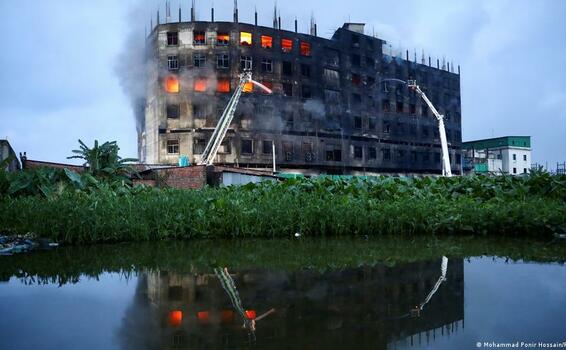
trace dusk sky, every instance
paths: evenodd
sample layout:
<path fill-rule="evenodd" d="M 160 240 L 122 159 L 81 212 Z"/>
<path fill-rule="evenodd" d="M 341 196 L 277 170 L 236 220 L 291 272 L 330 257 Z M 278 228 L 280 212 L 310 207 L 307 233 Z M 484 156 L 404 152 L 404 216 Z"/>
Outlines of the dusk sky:
<path fill-rule="evenodd" d="M 445 57 L 448 61 L 461 66 L 462 132 L 464 141 L 506 135 L 532 135 L 533 161 L 555 167 L 557 162 L 566 161 L 566 46 L 566 0 L 461 0 L 337 1 L 321 0 L 311 1 L 287 0 L 278 2 L 284 28 L 292 31 L 294 17 L 298 18 L 300 32 L 307 32 L 311 12 L 316 17 L 319 36 L 330 37 L 335 29 L 348 21 L 366 23 L 366 32 L 388 41 L 394 50 L 409 49 L 412 56 L 415 49 L 419 58 L 423 49 L 435 59 Z M 143 40 L 145 28 L 159 5 L 163 18 L 165 1 L 105 0 L 89 1 L 61 0 L 23 1 L 1 0 L 0 5 L 0 138 L 8 138 L 17 153 L 26 151 L 30 159 L 64 162 L 77 146 L 79 138 L 91 145 L 95 138 L 101 141 L 117 140 L 123 157 L 137 156 L 135 123 L 129 99 L 122 88 L 116 71 L 123 51 L 134 44 L 133 40 Z M 239 0 L 240 21 L 253 23 L 254 6 L 259 11 L 260 25 L 271 26 L 274 5 L 273 1 Z M 233 4 L 232 0 L 215 0 L 217 21 L 231 21 Z M 197 1 L 197 19 L 209 20 L 211 1 Z M 180 2 L 185 21 L 189 12 L 190 0 L 171 0 L 175 19 Z"/>

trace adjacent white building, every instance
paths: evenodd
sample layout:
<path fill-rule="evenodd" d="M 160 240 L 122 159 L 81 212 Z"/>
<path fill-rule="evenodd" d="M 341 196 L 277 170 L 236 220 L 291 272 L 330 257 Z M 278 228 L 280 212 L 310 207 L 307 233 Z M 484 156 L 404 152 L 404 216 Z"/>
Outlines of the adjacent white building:
<path fill-rule="evenodd" d="M 463 142 L 464 165 L 464 171 L 467 172 L 497 174 L 508 174 L 513 175 L 526 174 L 530 171 L 531 165 L 531 147 L 530 136 L 505 136 L 501 137 Z"/>

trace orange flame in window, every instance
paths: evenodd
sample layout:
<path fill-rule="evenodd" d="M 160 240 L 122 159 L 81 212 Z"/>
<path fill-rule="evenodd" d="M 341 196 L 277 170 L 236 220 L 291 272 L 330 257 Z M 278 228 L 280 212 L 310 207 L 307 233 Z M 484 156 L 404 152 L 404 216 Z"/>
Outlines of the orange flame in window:
<path fill-rule="evenodd" d="M 281 39 L 281 45 L 282 51 L 287 53 L 292 51 L 293 43 L 293 41 L 289 39 Z"/>
<path fill-rule="evenodd" d="M 273 45 L 273 38 L 270 36 L 262 35 L 261 38 L 261 46 L 262 48 L 271 49 Z"/>
<path fill-rule="evenodd" d="M 252 34 L 248 32 L 241 32 L 240 35 L 240 44 L 246 46 L 251 46 L 252 44 Z"/>
<path fill-rule="evenodd" d="M 310 56 L 311 54 L 311 47 L 310 43 L 305 42 L 301 42 L 300 45 L 300 51 L 301 55 L 306 56 Z"/>
<path fill-rule="evenodd" d="M 164 83 L 165 90 L 166 92 L 171 93 L 179 93 L 180 87 L 178 78 L 175 76 L 168 76 L 165 80 L 165 85 Z"/>
<path fill-rule="evenodd" d="M 207 83 L 206 79 L 196 79 L 194 82 L 194 91 L 199 92 L 205 92 L 207 88 Z"/>
<path fill-rule="evenodd" d="M 195 33 L 194 36 L 194 41 L 197 42 L 204 42 L 205 40 L 205 34 L 203 33 Z"/>
<path fill-rule="evenodd" d="M 230 37 L 229 34 L 225 33 L 218 33 L 217 36 L 217 42 L 222 43 L 228 43 L 230 41 Z"/>
<path fill-rule="evenodd" d="M 226 93 L 230 92 L 230 80 L 228 79 L 219 79 L 217 83 L 217 92 Z"/>

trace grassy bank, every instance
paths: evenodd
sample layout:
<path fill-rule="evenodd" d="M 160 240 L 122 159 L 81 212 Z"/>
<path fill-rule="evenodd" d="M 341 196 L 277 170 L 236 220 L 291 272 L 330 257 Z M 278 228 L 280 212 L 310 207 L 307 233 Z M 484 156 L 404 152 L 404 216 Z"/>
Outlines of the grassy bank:
<path fill-rule="evenodd" d="M 537 174 L 526 178 L 504 177 L 493 178 L 475 177 L 408 179 L 381 178 L 369 181 L 363 180 L 335 181 L 327 179 L 307 180 L 289 180 L 283 183 L 251 185 L 225 188 L 207 188 L 196 191 L 138 188 L 118 192 L 107 189 L 88 191 L 65 191 L 53 196 L 3 196 L 0 200 L 0 230 L 16 233 L 32 232 L 65 243 L 77 243 L 161 240 L 165 239 L 214 238 L 290 237 L 297 232 L 304 236 L 345 236 L 462 234 L 551 237 L 555 233 L 566 232 L 566 177 Z"/>

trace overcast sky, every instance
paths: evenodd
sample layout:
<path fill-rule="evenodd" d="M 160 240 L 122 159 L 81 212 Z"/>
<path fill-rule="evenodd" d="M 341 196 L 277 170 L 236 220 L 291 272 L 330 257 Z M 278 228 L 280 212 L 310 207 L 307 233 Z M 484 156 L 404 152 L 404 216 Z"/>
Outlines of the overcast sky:
<path fill-rule="evenodd" d="M 444 57 L 462 67 L 462 132 L 464 141 L 506 135 L 532 135 L 533 161 L 554 167 L 557 161 L 566 161 L 566 44 L 566 0 L 428 0 L 368 1 L 286 0 L 279 3 L 284 28 L 292 30 L 294 17 L 298 17 L 300 31 L 307 32 L 311 11 L 315 16 L 321 36 L 330 37 L 334 30 L 347 21 L 367 23 L 366 31 L 390 42 L 394 48 L 403 48 L 440 58 Z M 160 6 L 164 15 L 164 1 L 150 0 L 53 0 L 31 1 L 0 0 L 0 138 L 7 137 L 17 152 L 27 151 L 29 158 L 62 162 L 78 144 L 77 138 L 92 144 L 93 140 L 117 140 L 124 156 L 137 156 L 135 124 L 129 101 L 123 91 L 115 72 L 119 55 L 132 39 L 131 32 L 139 32 L 139 38 L 143 38 L 145 26 L 149 26 L 149 17 Z M 272 21 L 273 1 L 239 0 L 240 22 L 253 22 L 254 6 L 258 9 L 261 25 L 269 26 Z M 215 0 L 216 20 L 231 20 L 233 0 Z M 197 17 L 209 21 L 211 1 L 197 0 Z M 183 17 L 188 15 L 189 0 L 182 0 Z M 180 1 L 171 0 L 175 18 Z"/>

